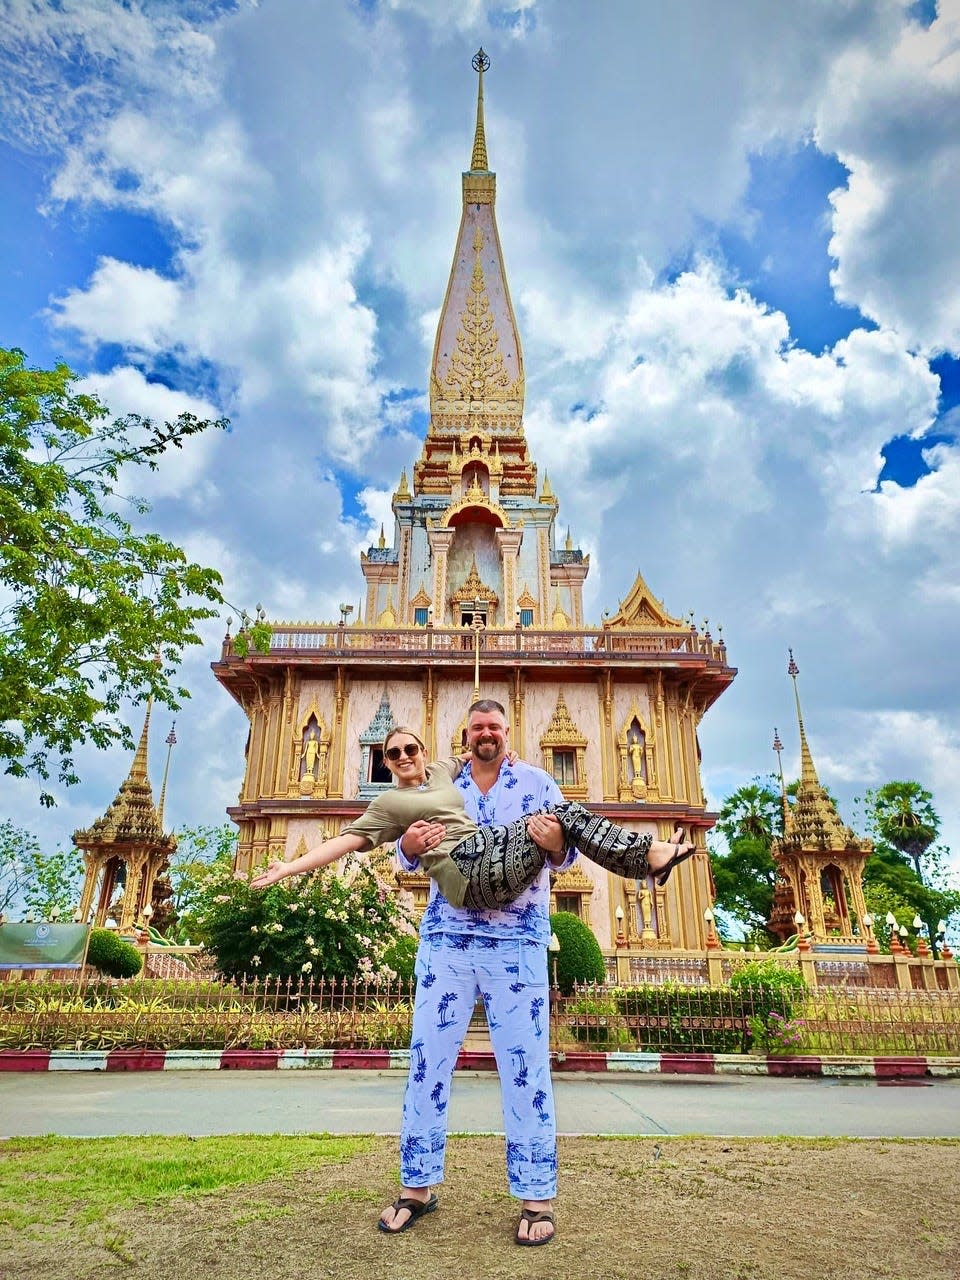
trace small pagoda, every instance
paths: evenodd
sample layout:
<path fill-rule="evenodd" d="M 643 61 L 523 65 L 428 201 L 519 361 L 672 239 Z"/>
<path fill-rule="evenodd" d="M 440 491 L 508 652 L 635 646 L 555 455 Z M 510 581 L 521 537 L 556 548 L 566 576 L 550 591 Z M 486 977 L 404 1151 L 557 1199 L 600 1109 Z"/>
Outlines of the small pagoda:
<path fill-rule="evenodd" d="M 152 902 L 155 885 L 167 868 L 177 843 L 175 835 L 163 831 L 163 810 L 165 779 L 159 803 L 155 805 L 147 768 L 148 741 L 151 707 L 148 703 L 139 743 L 128 775 L 105 814 L 88 828 L 74 831 L 73 842 L 83 853 L 86 871 L 79 908 L 80 919 L 85 922 L 91 919 L 91 909 L 96 899 L 92 923 L 101 928 L 109 915 L 114 914 L 120 933 L 129 934 L 146 927 L 153 912 Z M 122 884 L 122 895 L 119 904 L 115 904 L 115 895 Z"/>
<path fill-rule="evenodd" d="M 769 930 L 783 940 L 796 933 L 809 937 L 811 944 L 848 949 L 866 947 L 868 933 L 863 922 L 867 913 L 862 884 L 863 870 L 873 847 L 871 840 L 859 838 L 841 819 L 834 802 L 819 781 L 806 737 L 797 686 L 798 667 L 790 650 L 788 673 L 793 681 L 801 750 L 801 777 L 794 804 L 788 803 L 781 770 L 784 836 L 773 841 L 772 854 L 778 870 Z M 773 745 L 779 756 L 779 736 Z"/>

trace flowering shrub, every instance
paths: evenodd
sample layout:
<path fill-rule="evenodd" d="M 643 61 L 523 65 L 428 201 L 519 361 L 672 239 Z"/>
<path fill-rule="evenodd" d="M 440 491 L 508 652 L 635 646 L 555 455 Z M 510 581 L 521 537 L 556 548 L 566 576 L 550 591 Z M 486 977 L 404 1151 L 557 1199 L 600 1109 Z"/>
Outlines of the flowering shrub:
<path fill-rule="evenodd" d="M 803 1020 L 788 1018 L 772 1009 L 765 1017 L 752 1016 L 749 1020 L 752 1044 L 769 1054 L 793 1054 L 798 1052 L 804 1037 L 804 1025 Z"/>
<path fill-rule="evenodd" d="M 228 977 L 331 978 L 356 978 L 369 982 L 393 981 L 398 976 L 389 963 L 400 938 L 413 933 L 412 919 L 397 898 L 387 890 L 368 867 L 357 859 L 348 859 L 342 876 L 329 867 L 308 876 L 285 879 L 263 891 L 250 888 L 250 877 L 215 864 L 205 888 L 203 905 L 197 919 L 208 949 L 214 954 L 219 970 Z"/>

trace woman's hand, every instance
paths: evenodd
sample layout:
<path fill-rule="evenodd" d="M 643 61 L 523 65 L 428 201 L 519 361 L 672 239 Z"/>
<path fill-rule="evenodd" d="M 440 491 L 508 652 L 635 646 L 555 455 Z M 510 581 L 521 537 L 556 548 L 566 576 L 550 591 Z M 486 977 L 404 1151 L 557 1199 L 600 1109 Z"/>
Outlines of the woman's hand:
<path fill-rule="evenodd" d="M 287 863 L 281 860 L 275 860 L 270 862 L 269 866 L 250 881 L 251 888 L 264 889 L 285 878 Z"/>

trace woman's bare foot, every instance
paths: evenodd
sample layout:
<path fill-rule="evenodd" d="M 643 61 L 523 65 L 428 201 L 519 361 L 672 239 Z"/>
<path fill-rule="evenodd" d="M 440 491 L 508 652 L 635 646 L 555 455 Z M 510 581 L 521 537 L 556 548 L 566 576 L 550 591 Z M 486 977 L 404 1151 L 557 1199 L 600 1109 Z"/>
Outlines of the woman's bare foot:
<path fill-rule="evenodd" d="M 380 1220 L 389 1232 L 400 1232 L 413 1215 L 408 1208 L 396 1208 L 392 1203 L 381 1212 Z M 420 1203 L 425 1203 L 430 1199 L 431 1191 L 430 1187 L 419 1187 L 415 1188 L 401 1187 L 400 1198 L 414 1200 Z"/>
<path fill-rule="evenodd" d="M 531 1243 L 547 1240 L 555 1233 L 555 1225 L 548 1221 L 530 1223 L 522 1219 L 518 1227 L 517 1234 L 518 1242 L 529 1240 Z M 523 1209 L 533 1212 L 552 1211 L 553 1205 L 552 1200 L 535 1200 L 525 1199 L 522 1203 Z"/>

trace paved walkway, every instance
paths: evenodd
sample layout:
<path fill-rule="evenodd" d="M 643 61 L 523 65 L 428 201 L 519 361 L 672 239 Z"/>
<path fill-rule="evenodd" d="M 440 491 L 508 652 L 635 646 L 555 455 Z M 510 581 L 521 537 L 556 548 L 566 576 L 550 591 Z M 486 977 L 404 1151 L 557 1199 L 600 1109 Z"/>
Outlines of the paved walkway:
<path fill-rule="evenodd" d="M 0 1074 L 0 1137 L 56 1134 L 72 1136 L 322 1132 L 391 1134 L 398 1130 L 404 1079 L 399 1072 L 340 1071 L 282 1072 L 270 1071 L 144 1073 L 58 1072 Z M 770 1136 L 960 1137 L 960 1080 L 895 1083 L 840 1079 L 801 1080 L 734 1076 L 654 1075 L 605 1073 L 555 1076 L 560 1132 L 581 1134 Z M 496 1076 L 460 1072 L 455 1080 L 450 1110 L 450 1132 L 503 1132 Z"/>

